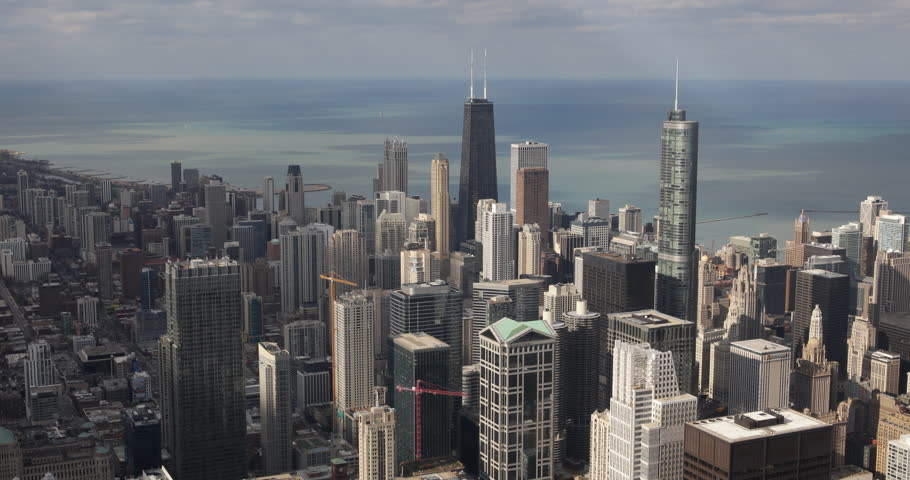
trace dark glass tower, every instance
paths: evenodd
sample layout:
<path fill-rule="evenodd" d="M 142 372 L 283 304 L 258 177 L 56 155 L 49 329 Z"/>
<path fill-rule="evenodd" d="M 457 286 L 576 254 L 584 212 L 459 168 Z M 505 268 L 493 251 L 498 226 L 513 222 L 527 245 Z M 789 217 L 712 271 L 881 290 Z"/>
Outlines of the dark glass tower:
<path fill-rule="evenodd" d="M 661 137 L 660 189 L 658 213 L 659 220 L 658 257 L 655 298 L 655 309 L 678 318 L 693 319 L 695 315 L 696 292 L 697 282 L 694 275 L 697 263 L 697 253 L 695 249 L 695 235 L 698 145 L 698 122 L 686 120 L 686 111 L 678 109 L 678 94 L 677 101 L 664 122 Z"/>
<path fill-rule="evenodd" d="M 463 133 L 461 155 L 459 203 L 458 243 L 475 237 L 476 206 L 479 199 L 498 199 L 493 103 L 484 98 L 473 98 L 473 87 L 472 94 L 464 106 Z"/>

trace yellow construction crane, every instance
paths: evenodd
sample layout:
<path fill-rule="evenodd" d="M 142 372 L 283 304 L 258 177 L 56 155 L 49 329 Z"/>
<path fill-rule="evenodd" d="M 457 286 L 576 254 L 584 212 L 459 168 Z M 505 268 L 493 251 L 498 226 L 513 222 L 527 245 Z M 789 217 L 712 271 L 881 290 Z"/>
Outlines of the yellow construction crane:
<path fill-rule="evenodd" d="M 330 332 L 331 338 L 330 342 L 332 361 L 331 365 L 332 399 L 333 410 L 337 410 L 336 403 L 336 380 L 335 368 L 337 361 L 335 354 L 335 303 L 336 299 L 335 288 L 336 283 L 340 283 L 351 286 L 358 286 L 356 283 L 343 279 L 334 272 L 327 273 L 319 277 L 330 282 L 331 313 L 331 319 Z"/>

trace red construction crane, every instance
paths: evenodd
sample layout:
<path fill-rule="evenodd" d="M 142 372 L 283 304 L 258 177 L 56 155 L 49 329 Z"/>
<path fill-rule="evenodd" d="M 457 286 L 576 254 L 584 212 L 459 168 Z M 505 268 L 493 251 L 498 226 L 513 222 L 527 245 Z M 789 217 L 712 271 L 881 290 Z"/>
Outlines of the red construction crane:
<path fill-rule="evenodd" d="M 464 397 L 468 395 L 462 392 L 451 391 L 425 381 L 418 379 L 415 387 L 405 387 L 398 385 L 395 389 L 400 392 L 407 391 L 415 393 L 415 410 L 416 456 L 417 460 L 421 459 L 422 452 L 421 403 L 421 395 L 424 394 Z"/>

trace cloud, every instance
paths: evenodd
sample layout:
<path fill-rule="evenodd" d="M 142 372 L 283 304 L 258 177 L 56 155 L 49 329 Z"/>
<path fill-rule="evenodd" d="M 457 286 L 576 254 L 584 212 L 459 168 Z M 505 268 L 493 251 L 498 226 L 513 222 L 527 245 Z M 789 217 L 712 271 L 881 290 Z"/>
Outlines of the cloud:
<path fill-rule="evenodd" d="M 657 63 L 685 52 L 705 58 L 700 70 L 708 76 L 738 75 L 743 67 L 782 77 L 822 75 L 832 77 L 812 62 L 796 56 L 822 59 L 837 56 L 845 71 L 861 72 L 874 78 L 910 78 L 910 65 L 873 65 L 875 58 L 891 58 L 910 24 L 910 4 L 902 0 L 594 0 L 124 0 L 4 0 L 0 26 L 11 40 L 0 43 L 0 54 L 11 67 L 1 75 L 46 74 L 145 76 L 156 72 L 162 75 L 262 75 L 359 74 L 381 75 L 418 73 L 461 74 L 462 65 L 449 59 L 470 47 L 487 46 L 507 61 L 498 65 L 504 73 L 515 75 L 591 75 L 654 76 Z M 527 65 L 533 57 L 548 58 L 531 70 Z M 743 53 L 749 53 L 752 67 L 741 60 Z M 765 35 L 764 47 L 756 42 Z"/>

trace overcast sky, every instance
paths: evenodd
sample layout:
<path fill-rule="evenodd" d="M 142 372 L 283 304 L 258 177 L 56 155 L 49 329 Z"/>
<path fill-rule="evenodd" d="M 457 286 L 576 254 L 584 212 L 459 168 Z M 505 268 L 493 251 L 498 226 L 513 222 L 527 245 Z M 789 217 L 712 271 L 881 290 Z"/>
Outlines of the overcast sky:
<path fill-rule="evenodd" d="M 464 78 L 469 48 L 488 49 L 490 76 L 526 77 L 665 78 L 678 55 L 685 75 L 700 78 L 844 79 L 910 80 L 910 0 L 195 0 L 0 0 L 0 78 L 303 77 L 356 76 Z"/>

